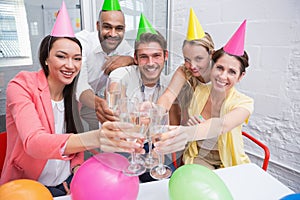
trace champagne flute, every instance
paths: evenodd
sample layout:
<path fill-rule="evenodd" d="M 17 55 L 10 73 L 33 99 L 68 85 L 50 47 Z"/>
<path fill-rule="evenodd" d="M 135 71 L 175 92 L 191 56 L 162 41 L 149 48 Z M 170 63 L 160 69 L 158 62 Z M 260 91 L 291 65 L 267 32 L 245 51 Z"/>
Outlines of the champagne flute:
<path fill-rule="evenodd" d="M 154 105 L 156 106 L 150 111 L 151 120 L 150 131 L 151 136 L 155 138 L 156 140 L 160 140 L 159 139 L 160 134 L 165 132 L 168 130 L 169 120 L 169 115 L 168 110 L 163 107 L 158 105 Z M 165 179 L 170 177 L 172 173 L 172 171 L 170 167 L 166 165 L 163 164 L 163 159 L 164 155 L 163 154 L 158 152 L 158 165 L 154 167 L 150 170 L 150 174 L 152 178 L 159 180 Z"/>
<path fill-rule="evenodd" d="M 150 169 L 157 165 L 158 163 L 158 158 L 153 157 L 152 146 L 153 145 L 152 138 L 150 132 L 151 120 L 149 124 L 148 123 L 148 128 L 145 133 L 146 139 L 146 140 L 148 143 L 148 152 L 145 157 L 145 164 L 144 164 L 146 168 Z M 151 119 L 150 112 L 153 106 L 152 107 L 152 102 L 143 102 L 143 107 L 141 111 L 142 113 L 150 119 Z"/>
<path fill-rule="evenodd" d="M 143 128 L 143 134 L 146 138 L 147 143 L 148 141 L 149 151 L 144 159 L 143 157 L 143 163 L 146 168 L 152 168 L 158 161 L 158 159 L 155 160 L 152 156 L 152 141 L 149 135 L 149 129 L 151 122 L 150 113 L 150 109 L 149 107 L 145 107 L 143 108 L 140 106 L 139 107 L 140 117 L 140 121 Z M 140 159 L 142 158 L 140 155 L 138 159 Z M 141 105 L 142 104 L 144 103 L 139 104 Z"/>
<path fill-rule="evenodd" d="M 144 92 L 142 92 L 138 90 L 133 93 L 131 97 L 132 98 L 136 99 L 138 103 L 140 115 L 140 121 L 143 129 L 142 130 L 144 131 L 143 134 L 146 138 L 146 141 L 144 142 L 148 142 L 149 125 L 151 121 L 150 116 L 150 112 L 149 112 L 152 106 L 151 100 L 151 95 L 149 100 L 145 100 Z M 148 157 L 149 153 L 148 153 L 145 158 L 143 155 L 139 154 L 136 155 L 136 161 L 146 166 L 146 168 L 151 168 L 155 165 L 153 165 L 153 161 L 148 159 Z M 158 161 L 156 158 L 156 163 L 157 165 Z M 131 159 L 131 157 L 128 158 Z"/>
<path fill-rule="evenodd" d="M 106 98 L 109 108 L 115 111 L 116 108 L 118 104 L 118 100 L 121 99 L 122 95 L 122 84 L 121 80 L 114 80 L 109 77 L 108 78 L 106 84 Z"/>
<path fill-rule="evenodd" d="M 123 130 L 127 135 L 127 141 L 131 141 L 136 142 L 138 138 L 139 137 L 143 138 L 143 132 L 144 127 L 141 125 L 140 120 L 140 114 L 138 110 L 137 102 L 132 99 L 127 98 L 123 98 L 119 100 L 118 105 L 119 118 L 120 122 L 122 122 L 129 123 L 133 125 L 133 127 L 129 129 Z M 146 168 L 136 160 L 136 153 L 132 151 L 131 155 L 131 159 L 128 159 L 130 162 L 129 166 L 123 170 L 123 174 L 130 176 L 137 176 L 143 174 L 146 170 Z"/>

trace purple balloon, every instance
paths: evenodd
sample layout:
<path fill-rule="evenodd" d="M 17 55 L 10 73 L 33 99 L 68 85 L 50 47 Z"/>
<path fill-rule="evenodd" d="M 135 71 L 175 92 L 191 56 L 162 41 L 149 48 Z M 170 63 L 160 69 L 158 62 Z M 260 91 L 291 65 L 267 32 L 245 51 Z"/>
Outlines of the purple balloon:
<path fill-rule="evenodd" d="M 83 163 L 74 176 L 70 187 L 72 200 L 90 200 L 107 199 L 130 200 L 136 200 L 138 195 L 139 187 L 139 180 L 137 176 L 132 176 L 130 177 L 123 174 L 123 169 L 125 169 L 129 164 L 128 160 L 120 154 L 112 153 L 99 153 L 89 159 Z"/>

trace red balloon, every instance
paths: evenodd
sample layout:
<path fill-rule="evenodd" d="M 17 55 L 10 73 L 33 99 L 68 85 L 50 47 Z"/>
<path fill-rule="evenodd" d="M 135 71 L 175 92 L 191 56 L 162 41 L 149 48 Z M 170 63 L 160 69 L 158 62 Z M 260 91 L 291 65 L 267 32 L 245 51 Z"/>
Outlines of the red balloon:
<path fill-rule="evenodd" d="M 0 194 L 1 200 L 42 200 L 53 200 L 53 198 L 49 190 L 42 184 L 36 181 L 27 179 L 17 179 L 19 180 L 14 180 L 6 183 L 0 186 Z"/>
<path fill-rule="evenodd" d="M 130 200 L 136 200 L 138 195 L 139 187 L 139 180 L 137 176 L 132 176 L 130 177 L 123 174 L 123 170 L 129 165 L 128 159 L 119 154 L 113 153 L 100 153 L 87 160 L 83 164 L 78 170 L 74 176 L 70 187 L 72 200 L 84 200 L 107 199 Z"/>

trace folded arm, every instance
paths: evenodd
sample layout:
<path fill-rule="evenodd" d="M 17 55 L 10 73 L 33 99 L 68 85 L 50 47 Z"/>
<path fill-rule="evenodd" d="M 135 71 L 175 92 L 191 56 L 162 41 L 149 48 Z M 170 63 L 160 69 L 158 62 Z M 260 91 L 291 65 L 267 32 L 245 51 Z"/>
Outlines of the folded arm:
<path fill-rule="evenodd" d="M 113 56 L 107 57 L 107 61 L 103 64 L 102 69 L 106 75 L 111 74 L 109 73 L 116 69 L 120 67 L 132 65 L 134 64 L 134 60 L 133 57 L 129 56 L 121 55 L 117 55 Z"/>

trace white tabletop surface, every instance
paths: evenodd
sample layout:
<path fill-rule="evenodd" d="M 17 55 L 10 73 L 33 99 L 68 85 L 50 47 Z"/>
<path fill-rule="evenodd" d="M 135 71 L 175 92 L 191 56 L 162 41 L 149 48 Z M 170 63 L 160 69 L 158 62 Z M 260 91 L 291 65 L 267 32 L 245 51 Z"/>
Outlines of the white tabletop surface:
<path fill-rule="evenodd" d="M 234 199 L 235 200 L 278 200 L 283 197 L 294 192 L 287 187 L 255 164 L 246 164 L 232 167 L 215 170 L 214 171 L 224 182 L 230 191 Z M 137 200 L 169 200 L 168 191 L 168 185 L 169 179 L 165 180 L 145 183 L 140 184 L 139 192 Z M 70 196 L 60 197 L 54 198 L 54 200 L 71 200 Z"/>
<path fill-rule="evenodd" d="M 278 200 L 283 197 L 294 192 L 282 183 L 258 166 L 254 164 L 247 164 L 243 165 L 239 165 L 234 167 L 225 168 L 214 171 L 224 181 L 226 185 L 229 189 L 234 199 L 239 200 L 267 200 L 265 199 L 272 200 Z"/>

